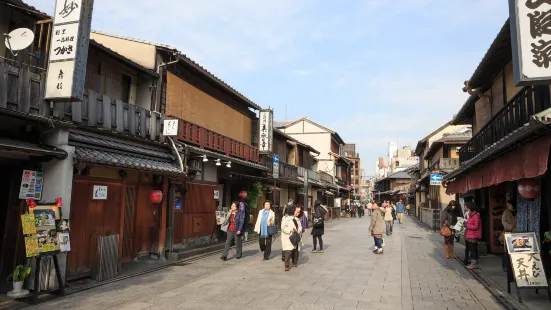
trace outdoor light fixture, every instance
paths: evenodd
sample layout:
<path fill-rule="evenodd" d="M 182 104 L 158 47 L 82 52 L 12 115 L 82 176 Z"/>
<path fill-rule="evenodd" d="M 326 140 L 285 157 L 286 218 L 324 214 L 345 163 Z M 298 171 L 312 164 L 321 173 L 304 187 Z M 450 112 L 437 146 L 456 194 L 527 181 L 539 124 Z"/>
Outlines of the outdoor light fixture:
<path fill-rule="evenodd" d="M 208 159 L 206 155 L 203 155 L 203 162 L 208 162 Z"/>
<path fill-rule="evenodd" d="M 221 163 L 220 159 L 217 159 L 216 162 L 216 166 L 221 166 Z"/>
<path fill-rule="evenodd" d="M 226 166 L 227 168 L 231 168 L 231 161 L 228 161 Z"/>

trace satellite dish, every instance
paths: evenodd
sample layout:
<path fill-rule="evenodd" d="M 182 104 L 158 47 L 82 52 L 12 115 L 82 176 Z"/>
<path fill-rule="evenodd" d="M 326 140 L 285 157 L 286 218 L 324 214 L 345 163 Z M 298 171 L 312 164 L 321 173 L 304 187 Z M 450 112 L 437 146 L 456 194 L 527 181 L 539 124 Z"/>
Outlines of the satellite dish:
<path fill-rule="evenodd" d="M 14 56 L 17 56 L 17 53 L 13 53 L 25 49 L 31 45 L 35 37 L 33 31 L 27 28 L 19 28 L 12 31 L 8 34 L 3 34 L 6 36 L 5 43 L 6 47 L 11 51 Z"/>

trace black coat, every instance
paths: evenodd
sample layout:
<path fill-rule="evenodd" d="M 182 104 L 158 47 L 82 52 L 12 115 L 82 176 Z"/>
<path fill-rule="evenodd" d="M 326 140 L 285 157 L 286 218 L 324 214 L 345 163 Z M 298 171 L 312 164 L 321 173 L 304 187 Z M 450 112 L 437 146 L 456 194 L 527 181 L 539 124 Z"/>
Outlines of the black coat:
<path fill-rule="evenodd" d="M 312 227 L 311 234 L 311 235 L 315 236 L 319 236 L 324 235 L 324 222 L 323 222 L 320 227 Z M 327 212 L 323 207 L 319 206 L 314 209 L 314 216 L 320 217 L 319 216 L 325 217 L 325 215 Z"/>

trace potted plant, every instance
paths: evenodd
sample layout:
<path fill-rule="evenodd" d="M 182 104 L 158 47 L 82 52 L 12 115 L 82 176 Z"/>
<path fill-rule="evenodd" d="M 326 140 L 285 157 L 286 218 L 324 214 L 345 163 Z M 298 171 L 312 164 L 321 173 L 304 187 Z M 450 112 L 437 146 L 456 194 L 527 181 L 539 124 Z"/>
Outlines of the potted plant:
<path fill-rule="evenodd" d="M 25 278 L 29 275 L 31 271 L 31 267 L 23 265 L 18 265 L 14 270 L 14 272 L 9 276 L 8 281 L 10 277 L 13 281 L 13 292 L 16 293 L 20 293 L 22 290 Z"/>

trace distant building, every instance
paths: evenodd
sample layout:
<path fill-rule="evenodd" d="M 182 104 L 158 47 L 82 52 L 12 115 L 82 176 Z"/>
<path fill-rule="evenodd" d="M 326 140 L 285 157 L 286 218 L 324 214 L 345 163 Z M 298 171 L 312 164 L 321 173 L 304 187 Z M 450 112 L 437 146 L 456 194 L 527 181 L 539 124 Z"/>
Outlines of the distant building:
<path fill-rule="evenodd" d="M 386 158 L 380 157 L 376 162 L 376 166 L 375 173 L 376 171 L 375 178 L 377 179 L 381 179 L 386 177 L 387 175 L 388 177 L 388 159 Z"/>
<path fill-rule="evenodd" d="M 391 160 L 391 171 L 392 173 L 405 170 L 410 167 L 415 165 L 419 163 L 419 158 L 414 154 L 414 150 L 409 146 L 405 146 L 401 149 L 397 150 Z"/>
<path fill-rule="evenodd" d="M 398 150 L 397 142 L 392 142 L 394 141 L 390 142 L 389 142 L 388 146 L 387 161 L 388 159 L 387 163 L 391 163 L 392 162 L 392 158 L 396 155 L 397 148 Z"/>
<path fill-rule="evenodd" d="M 351 175 L 352 195 L 360 197 L 360 185 L 361 175 L 360 154 L 356 152 L 356 144 L 345 144 L 342 150 L 345 157 L 355 164 L 351 167 Z"/>

